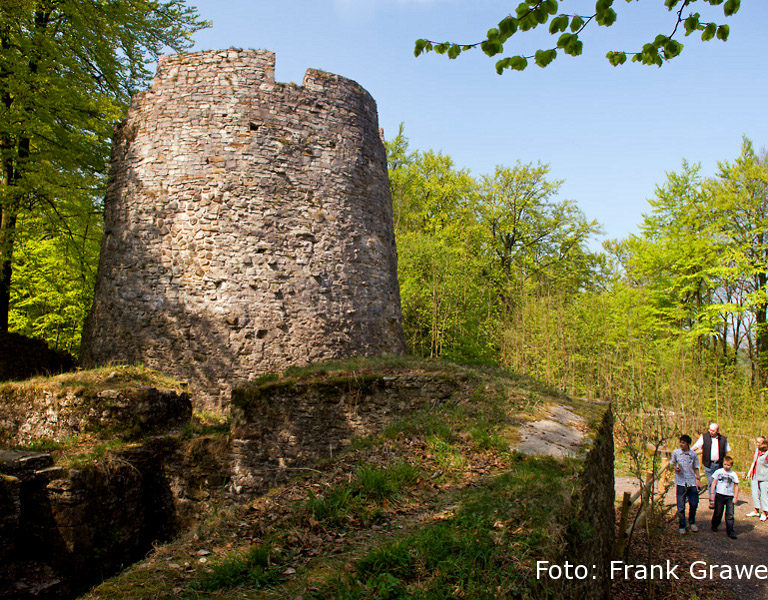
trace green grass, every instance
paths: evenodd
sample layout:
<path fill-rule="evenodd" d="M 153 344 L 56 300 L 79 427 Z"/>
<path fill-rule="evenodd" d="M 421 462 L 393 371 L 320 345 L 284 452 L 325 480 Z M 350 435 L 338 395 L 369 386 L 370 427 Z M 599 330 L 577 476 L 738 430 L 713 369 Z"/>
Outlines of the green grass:
<path fill-rule="evenodd" d="M 500 452 L 505 452 L 509 451 L 510 443 L 495 431 L 493 427 L 488 424 L 481 424 L 481 425 L 470 428 L 469 432 L 472 440 L 481 450 L 494 450 Z"/>
<path fill-rule="evenodd" d="M 281 561 L 276 561 L 272 549 L 267 545 L 253 545 L 246 552 L 224 558 L 212 563 L 210 570 L 204 570 L 198 571 L 190 587 L 191 597 L 199 597 L 195 592 L 212 592 L 246 585 L 256 589 L 278 583 L 282 577 L 280 566 Z"/>
<path fill-rule="evenodd" d="M 435 436 L 448 441 L 452 441 L 456 439 L 455 433 L 449 424 L 448 416 L 451 408 L 444 408 L 441 412 L 437 413 L 431 410 L 417 413 L 401 419 L 387 426 L 382 433 L 383 437 L 388 438 L 394 438 L 401 434 L 408 436 L 422 435 L 427 436 Z"/>
<path fill-rule="evenodd" d="M 305 508 L 310 516 L 317 521 L 332 523 L 337 523 L 341 522 L 351 509 L 355 498 L 352 490 L 349 485 L 343 484 L 332 488 L 325 493 L 317 496 L 311 489 L 309 492 L 309 496 L 305 504 Z"/>
<path fill-rule="evenodd" d="M 380 500 L 392 497 L 406 487 L 410 486 L 416 482 L 419 473 L 417 468 L 404 461 L 398 461 L 385 467 L 366 465 L 359 466 L 356 471 L 356 487 L 359 494 L 366 497 Z"/>
<path fill-rule="evenodd" d="M 375 598 L 434 600 L 454 597 L 460 589 L 463 597 L 494 599 L 504 597 L 549 597 L 547 589 L 518 566 L 529 557 L 553 557 L 561 545 L 568 522 L 567 500 L 570 496 L 570 478 L 575 472 L 575 463 L 558 461 L 548 457 L 528 457 L 516 455 L 513 471 L 500 476 L 485 488 L 467 492 L 455 513 L 450 518 L 423 526 L 407 535 L 372 548 L 358 560 L 352 573 L 336 572 L 309 597 L 316 599 L 353 600 Z"/>
<path fill-rule="evenodd" d="M 358 561 L 356 569 L 359 577 L 367 579 L 378 574 L 387 573 L 399 578 L 407 578 L 413 570 L 415 554 L 412 555 L 408 540 L 402 539 L 382 546 L 370 551 Z"/>
<path fill-rule="evenodd" d="M 183 439 L 189 439 L 209 435 L 221 435 L 228 434 L 230 430 L 230 417 L 212 411 L 202 410 L 195 410 L 191 418 L 183 427 L 180 434 Z"/>
<path fill-rule="evenodd" d="M 108 441 L 102 442 L 96 445 L 87 452 L 83 453 L 78 453 L 62 457 L 61 464 L 68 467 L 83 467 L 93 465 L 101 462 L 110 454 L 117 450 L 125 447 L 129 445 L 124 440 L 118 439 L 113 439 Z"/>
<path fill-rule="evenodd" d="M 432 435 L 427 438 L 427 447 L 442 470 L 448 472 L 456 471 L 465 467 L 466 462 L 459 449 L 455 445 L 436 435 Z"/>
<path fill-rule="evenodd" d="M 289 367 L 283 374 L 288 377 L 303 377 L 309 375 L 323 375 L 335 372 L 345 372 L 367 370 L 402 369 L 412 367 L 416 361 L 419 367 L 431 367 L 437 370 L 445 368 L 448 363 L 444 361 L 429 361 L 402 355 L 386 355 L 370 357 L 355 357 L 344 359 L 338 359 L 316 363 L 301 367 Z"/>
<path fill-rule="evenodd" d="M 130 387 L 147 385 L 162 389 L 171 389 L 179 392 L 186 391 L 186 384 L 142 365 L 122 366 L 109 366 L 86 370 L 80 370 L 54 376 L 40 376 L 19 382 L 0 383 L 0 398 L 9 401 L 16 397 L 20 401 L 24 401 L 32 394 L 36 394 L 39 389 L 44 389 L 56 392 L 63 392 L 67 390 L 72 390 L 78 393 L 86 392 L 95 394 L 106 389 L 123 389 Z"/>
<path fill-rule="evenodd" d="M 65 442 L 58 442 L 47 437 L 43 437 L 26 444 L 14 446 L 14 449 L 23 451 L 42 452 L 55 452 L 65 448 Z"/>
<path fill-rule="evenodd" d="M 397 461 L 384 467 L 367 464 L 358 465 L 352 482 L 339 484 L 320 494 L 315 494 L 311 489 L 305 505 L 305 512 L 313 519 L 326 525 L 339 525 L 349 516 L 361 518 L 371 521 L 376 521 L 380 515 L 377 504 L 385 500 L 391 500 L 407 488 L 413 486 L 417 481 L 419 474 L 418 468 L 404 461 Z"/>

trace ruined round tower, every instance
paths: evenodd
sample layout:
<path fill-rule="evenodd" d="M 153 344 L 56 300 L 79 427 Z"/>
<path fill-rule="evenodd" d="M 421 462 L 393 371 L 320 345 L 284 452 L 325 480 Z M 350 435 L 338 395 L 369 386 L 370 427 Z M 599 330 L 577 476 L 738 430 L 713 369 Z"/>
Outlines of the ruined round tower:
<path fill-rule="evenodd" d="M 274 82 L 274 53 L 266 51 L 230 49 L 161 57 L 152 87 L 134 97 L 126 119 L 116 130 L 105 210 L 105 225 L 94 303 L 83 332 L 82 353 L 84 365 L 140 362 L 189 381 L 199 407 L 220 408 L 226 403 L 231 386 L 272 370 L 333 358 L 404 351 L 391 204 L 384 147 L 379 134 L 375 101 L 356 82 L 310 68 L 301 86 Z"/>

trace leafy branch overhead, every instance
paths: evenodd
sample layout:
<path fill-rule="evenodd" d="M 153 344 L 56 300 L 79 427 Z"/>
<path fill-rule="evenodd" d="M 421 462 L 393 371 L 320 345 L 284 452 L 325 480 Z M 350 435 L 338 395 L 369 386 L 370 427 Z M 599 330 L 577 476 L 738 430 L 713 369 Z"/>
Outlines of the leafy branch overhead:
<path fill-rule="evenodd" d="M 559 0 L 525 0 L 518 5 L 514 15 L 509 15 L 488 31 L 486 39 L 474 43 L 464 44 L 453 42 L 438 43 L 427 39 L 420 39 L 415 42 L 415 56 L 432 51 L 455 59 L 463 52 L 479 46 L 486 55 L 492 57 L 504 54 L 504 44 L 514 35 L 533 30 L 540 26 L 548 26 L 549 33 L 557 38 L 553 46 L 536 50 L 533 54 L 506 56 L 496 61 L 496 70 L 500 75 L 507 69 L 523 71 L 532 59 L 539 67 L 546 67 L 557 57 L 559 52 L 573 56 L 582 55 L 583 43 L 580 37 L 587 27 L 595 25 L 610 27 L 617 21 L 618 15 L 613 6 L 615 0 L 596 0 L 593 14 L 568 14 L 561 12 Z M 722 7 L 724 18 L 734 15 L 740 9 L 740 0 L 663 0 L 664 6 L 673 15 L 668 33 L 660 33 L 636 51 L 610 50 L 606 56 L 611 65 L 617 66 L 626 62 L 628 57 L 641 64 L 661 66 L 663 62 L 679 55 L 683 49 L 683 45 L 677 37 L 697 34 L 703 42 L 716 38 L 725 42 L 729 35 L 729 25 L 703 20 L 701 13 L 692 10 L 698 3 Z"/>

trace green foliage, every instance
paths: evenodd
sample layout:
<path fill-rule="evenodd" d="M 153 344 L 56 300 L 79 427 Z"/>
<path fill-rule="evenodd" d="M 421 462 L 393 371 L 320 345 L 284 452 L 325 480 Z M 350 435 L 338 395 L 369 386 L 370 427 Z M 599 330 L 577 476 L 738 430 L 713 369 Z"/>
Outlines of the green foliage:
<path fill-rule="evenodd" d="M 586 249 L 587 240 L 598 229 L 595 221 L 588 221 L 572 202 L 555 200 L 561 182 L 548 180 L 548 165 L 519 164 L 512 167 L 497 167 L 494 174 L 475 179 L 465 170 L 457 169 L 449 157 L 431 152 L 409 152 L 402 125 L 395 139 L 387 143 L 398 255 L 398 269 L 406 339 L 412 352 L 417 355 L 474 361 L 498 360 L 501 325 L 515 308 L 523 288 L 536 288 L 562 284 L 573 289 L 592 285 L 600 259 Z"/>
<path fill-rule="evenodd" d="M 403 129 L 388 145 L 397 227 L 400 279 L 406 337 L 413 352 L 424 355 L 490 360 L 573 395 L 612 399 L 629 438 L 665 440 L 676 431 L 700 431 L 713 419 L 740 435 L 732 443 L 745 445 L 759 423 L 768 427 L 762 408 L 768 383 L 768 164 L 746 139 L 737 159 L 721 163 L 716 177 L 703 177 L 700 167 L 686 162 L 657 186 L 637 235 L 604 244 L 604 253 L 588 252 L 587 242 L 598 228 L 571 203 L 556 199 L 561 182 L 548 179 L 548 166 L 520 163 L 477 178 L 456 167 L 448 156 L 408 151 Z M 447 472 L 461 459 L 446 421 L 422 416 L 389 428 L 388 436 L 403 431 L 425 435 L 430 450 Z M 483 448 L 504 450 L 504 441 L 493 428 L 475 427 L 469 434 Z"/>
<path fill-rule="evenodd" d="M 612 399 L 627 443 L 644 442 L 667 442 L 681 432 L 695 433 L 706 429 L 707 421 L 718 421 L 732 440 L 737 460 L 749 462 L 749 439 L 768 425 L 764 415 L 768 346 L 768 237 L 768 163 L 758 155 L 747 139 L 737 160 L 721 163 L 716 177 L 703 178 L 699 166 L 684 162 L 680 170 L 670 173 L 656 189 L 638 233 L 622 241 L 607 243 L 596 286 L 569 287 L 558 284 L 543 289 L 526 286 L 516 297 L 515 308 L 502 321 L 499 362 L 574 395 Z M 650 466 L 639 460 L 639 473 Z"/>
<path fill-rule="evenodd" d="M 23 281 L 14 292 L 14 326 L 76 351 L 77 333 L 90 292 L 100 228 L 98 199 L 103 196 L 113 124 L 122 117 L 131 95 L 149 80 L 148 65 L 166 48 L 182 50 L 191 44 L 191 35 L 206 24 L 181 0 L 117 0 L 106 2 L 95 0 L 19 0 L 3 3 L 0 24 L 0 331 L 8 327 L 13 268 L 18 268 Z"/>
<path fill-rule="evenodd" d="M 450 157 L 431 152 L 423 153 L 409 153 L 407 140 L 401 127 L 397 137 L 387 144 L 396 236 L 398 247 L 398 264 L 406 337 L 413 351 L 422 356 L 481 359 L 490 357 L 491 353 L 487 338 L 483 334 L 483 315 L 488 313 L 490 297 L 480 285 L 482 232 L 473 219 L 477 189 L 474 180 L 466 170 L 456 170 Z"/>
<path fill-rule="evenodd" d="M 703 180 L 699 175 L 699 168 L 684 162 L 681 173 L 670 173 L 665 184 L 657 188 L 655 198 L 650 201 L 652 212 L 645 216 L 642 236 L 633 236 L 624 243 L 625 265 L 628 283 L 641 291 L 646 329 L 655 339 L 678 340 L 686 345 L 695 344 L 700 350 L 707 347 L 721 356 L 724 363 L 738 364 L 741 353 L 745 351 L 756 374 L 764 379 L 768 339 L 765 329 L 768 300 L 766 296 L 766 274 L 768 270 L 768 240 L 763 236 L 768 226 L 768 165 L 758 159 L 749 141 L 745 139 L 740 157 L 733 163 L 721 163 L 717 178 Z"/>
<path fill-rule="evenodd" d="M 84 320 L 91 305 L 102 230 L 102 219 L 100 207 L 91 203 L 90 199 L 74 196 L 70 208 L 59 207 L 66 213 L 55 212 L 46 206 L 20 212 L 17 223 L 17 234 L 13 259 L 14 284 L 11 290 L 9 328 L 24 335 L 45 340 L 50 347 L 78 355 L 81 333 Z"/>
<path fill-rule="evenodd" d="M 449 41 L 438 43 L 425 39 L 417 39 L 413 50 L 416 57 L 432 51 L 441 54 L 447 54 L 453 60 L 463 52 L 478 47 L 490 58 L 504 53 L 504 44 L 513 36 L 521 37 L 524 33 L 545 25 L 552 36 L 559 35 L 553 47 L 538 49 L 528 56 L 518 55 L 502 58 L 495 63 L 497 73 L 501 74 L 507 69 L 520 71 L 527 67 L 529 59 L 533 59 L 538 66 L 545 67 L 555 59 L 558 49 L 571 56 L 580 56 L 583 51 L 583 43 L 579 35 L 591 24 L 610 27 L 617 21 L 618 15 L 613 0 L 596 0 L 592 14 L 567 14 L 560 12 L 560 2 L 556 0 L 524 0 L 518 4 L 514 15 L 508 15 L 486 33 L 486 38 L 476 43 L 460 45 Z M 667 12 L 672 12 L 668 33 L 659 34 L 637 51 L 610 51 L 605 55 L 611 65 L 616 66 L 625 63 L 628 55 L 632 55 L 632 61 L 647 65 L 661 66 L 663 62 L 676 57 L 683 51 L 683 44 L 674 38 L 682 27 L 685 36 L 701 31 L 701 40 L 705 42 L 715 38 L 724 41 L 728 40 L 729 26 L 711 21 L 702 21 L 700 12 L 684 12 L 699 0 L 663 0 L 663 6 Z M 735 14 L 740 9 L 740 0 L 701 0 L 702 10 L 714 12 L 717 19 L 715 6 L 722 4 L 722 16 L 726 18 Z M 662 3 L 656 0 L 661 10 Z"/>

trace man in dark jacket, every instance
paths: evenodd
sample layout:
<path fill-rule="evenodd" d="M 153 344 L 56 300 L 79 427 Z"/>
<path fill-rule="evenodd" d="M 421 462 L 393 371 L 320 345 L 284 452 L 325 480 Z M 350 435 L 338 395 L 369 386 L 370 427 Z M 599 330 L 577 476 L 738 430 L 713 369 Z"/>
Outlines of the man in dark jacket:
<path fill-rule="evenodd" d="M 692 450 L 697 451 L 701 450 L 702 454 L 701 462 L 704 466 L 704 471 L 708 482 L 707 490 L 708 498 L 711 491 L 712 476 L 715 471 L 723 466 L 723 459 L 732 450 L 726 437 L 719 433 L 719 428 L 718 424 L 713 422 L 709 426 L 708 431 L 699 437 L 697 441 L 691 447 Z"/>

